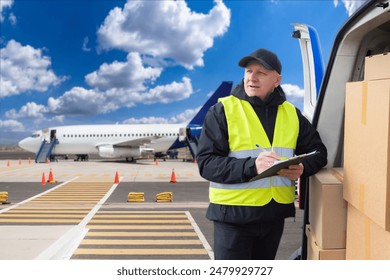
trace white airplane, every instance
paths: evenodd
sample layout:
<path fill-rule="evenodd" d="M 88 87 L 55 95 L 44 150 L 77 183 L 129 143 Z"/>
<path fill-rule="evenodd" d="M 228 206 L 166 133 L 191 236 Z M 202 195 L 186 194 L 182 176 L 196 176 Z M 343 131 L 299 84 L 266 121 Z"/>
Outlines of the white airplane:
<path fill-rule="evenodd" d="M 103 158 L 124 158 L 133 160 L 149 155 L 156 157 L 161 157 L 166 155 L 167 151 L 189 145 L 192 153 L 195 154 L 196 143 L 193 145 L 200 133 L 204 118 L 209 108 L 217 102 L 218 98 L 229 95 L 232 87 L 232 82 L 222 82 L 222 83 L 187 126 L 186 124 L 143 124 L 127 125 L 123 124 L 103 125 L 78 125 L 62 126 L 47 128 L 35 132 L 30 136 L 20 141 L 18 145 L 25 150 L 31 152 L 36 153 L 36 162 L 45 162 L 48 160 L 54 160 L 56 156 L 62 156 L 75 155 L 78 160 L 88 160 L 88 155 L 98 155 Z"/>

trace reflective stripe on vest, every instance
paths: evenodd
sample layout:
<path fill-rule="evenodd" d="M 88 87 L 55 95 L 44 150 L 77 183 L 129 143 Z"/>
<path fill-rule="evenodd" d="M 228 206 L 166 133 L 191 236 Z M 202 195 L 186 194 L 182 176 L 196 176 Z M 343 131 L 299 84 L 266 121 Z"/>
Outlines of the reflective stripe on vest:
<path fill-rule="evenodd" d="M 294 182 L 283 176 L 274 176 L 255 181 L 236 184 L 223 184 L 210 182 L 210 202 L 218 204 L 230 205 L 253 206 L 262 206 L 268 203 L 272 199 L 280 203 L 293 203 L 295 199 L 295 187 Z M 256 144 L 267 150 L 271 150 L 271 145 L 263 127 L 252 107 L 247 101 L 239 99 L 233 96 L 222 98 L 219 101 L 223 103 L 228 126 L 228 130 L 230 151 L 229 156 L 238 158 L 257 157 L 260 151 L 256 148 Z M 295 107 L 287 101 L 278 106 L 272 149 L 282 157 L 293 157 L 299 130 L 299 122 Z"/>

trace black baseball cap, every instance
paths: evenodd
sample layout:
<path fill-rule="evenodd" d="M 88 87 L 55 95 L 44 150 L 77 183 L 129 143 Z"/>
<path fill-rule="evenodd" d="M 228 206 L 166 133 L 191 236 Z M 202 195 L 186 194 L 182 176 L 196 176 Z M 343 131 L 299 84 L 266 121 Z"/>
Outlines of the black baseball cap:
<path fill-rule="evenodd" d="M 268 50 L 261 48 L 242 58 L 239 62 L 239 66 L 242 67 L 246 67 L 249 62 L 253 60 L 257 61 L 266 68 L 270 70 L 274 70 L 280 74 L 282 69 L 281 63 L 275 53 L 272 52 Z"/>

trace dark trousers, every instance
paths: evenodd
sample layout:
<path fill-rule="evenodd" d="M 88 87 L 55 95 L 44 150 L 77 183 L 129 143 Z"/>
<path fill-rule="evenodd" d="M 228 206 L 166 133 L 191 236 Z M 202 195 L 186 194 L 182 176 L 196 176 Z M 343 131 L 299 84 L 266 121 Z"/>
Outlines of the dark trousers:
<path fill-rule="evenodd" d="M 276 255 L 283 232 L 284 226 L 284 219 L 273 222 L 267 222 L 242 225 L 233 224 L 214 221 L 214 254 L 216 260 L 274 260 Z"/>

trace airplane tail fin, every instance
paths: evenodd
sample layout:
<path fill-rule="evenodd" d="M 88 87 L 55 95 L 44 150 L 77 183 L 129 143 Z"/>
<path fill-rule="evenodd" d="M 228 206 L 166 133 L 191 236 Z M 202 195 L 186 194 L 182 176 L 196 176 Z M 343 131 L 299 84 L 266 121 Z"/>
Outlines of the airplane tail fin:
<path fill-rule="evenodd" d="M 221 84 L 217 89 L 206 102 L 203 106 L 199 111 L 189 123 L 189 126 L 194 125 L 202 125 L 205 117 L 208 110 L 212 105 L 216 104 L 219 98 L 227 96 L 230 94 L 232 87 L 232 82 L 223 81 Z"/>
<path fill-rule="evenodd" d="M 229 81 L 224 81 L 211 96 L 202 107 L 189 123 L 186 127 L 181 128 L 179 132 L 179 137 L 170 148 L 170 150 L 179 148 L 189 146 L 191 152 L 194 158 L 195 157 L 197 144 L 202 128 L 203 122 L 208 111 L 210 107 L 217 103 L 218 99 L 229 95 L 231 91 L 233 83 Z"/>

